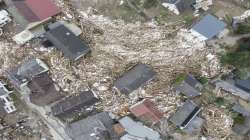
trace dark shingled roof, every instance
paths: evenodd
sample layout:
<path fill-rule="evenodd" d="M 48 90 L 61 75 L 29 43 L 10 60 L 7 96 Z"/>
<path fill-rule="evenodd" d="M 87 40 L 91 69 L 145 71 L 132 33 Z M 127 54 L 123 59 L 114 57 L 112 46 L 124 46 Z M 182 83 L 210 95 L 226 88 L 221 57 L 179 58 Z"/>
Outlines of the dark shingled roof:
<path fill-rule="evenodd" d="M 54 116 L 59 116 L 57 117 L 63 116 L 69 114 L 71 114 L 77 110 L 80 111 L 82 111 L 84 108 L 87 113 L 86 109 L 91 106 L 98 102 L 99 100 L 97 96 L 91 91 L 84 91 L 79 94 L 75 95 L 73 95 L 60 101 L 53 106 L 51 108 L 52 112 Z"/>
<path fill-rule="evenodd" d="M 153 79 L 154 78 L 156 74 L 152 69 L 151 67 L 145 64 L 138 64 L 131 69 L 125 74 L 121 77 L 117 79 L 114 83 L 114 88 L 116 89 L 120 92 L 127 95 L 133 91 L 137 89 Z"/>
<path fill-rule="evenodd" d="M 97 137 L 99 138 L 98 140 L 112 140 L 115 135 L 115 133 L 112 126 L 113 126 L 114 123 L 107 112 L 101 112 L 103 113 L 99 113 L 93 116 L 89 116 L 88 118 L 80 120 L 70 124 L 66 127 L 66 132 L 72 139 L 73 140 L 97 140 Z"/>
<path fill-rule="evenodd" d="M 192 29 L 204 36 L 208 39 L 211 39 L 217 35 L 226 28 L 226 23 L 225 23 L 217 18 L 210 14 L 207 15 L 200 20 L 193 28 L 192 26 Z"/>
<path fill-rule="evenodd" d="M 52 29 L 45 33 L 45 36 L 54 46 L 62 51 L 66 57 L 72 60 L 76 60 L 90 52 L 90 49 L 84 41 L 80 39 L 81 38 L 77 36 L 66 27 L 63 25 L 61 25 L 57 27 Z"/>
<path fill-rule="evenodd" d="M 37 105 L 42 106 L 49 105 L 49 104 L 62 98 L 61 94 L 59 92 L 58 86 L 57 88 L 54 84 L 54 83 L 47 73 L 44 73 L 34 77 L 28 85 L 31 91 L 30 98 L 31 102 Z"/>
<path fill-rule="evenodd" d="M 201 109 L 195 104 L 192 101 L 188 100 L 184 103 L 184 105 L 180 107 L 177 111 L 170 119 L 171 122 L 178 126 L 182 128 L 185 128 L 195 116 L 199 113 Z"/>
<path fill-rule="evenodd" d="M 235 84 L 238 88 L 242 88 L 240 89 L 247 91 L 245 92 L 250 92 L 250 78 L 249 78 L 245 80 L 237 80 Z"/>

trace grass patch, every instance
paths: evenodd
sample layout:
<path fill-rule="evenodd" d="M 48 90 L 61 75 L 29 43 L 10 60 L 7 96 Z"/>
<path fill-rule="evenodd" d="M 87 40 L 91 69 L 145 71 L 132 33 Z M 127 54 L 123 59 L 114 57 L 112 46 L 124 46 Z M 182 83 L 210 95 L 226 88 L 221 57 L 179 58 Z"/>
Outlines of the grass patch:
<path fill-rule="evenodd" d="M 232 47 L 225 52 L 226 53 L 221 54 L 220 60 L 223 65 L 231 65 L 235 67 L 236 69 L 249 68 L 250 64 L 250 38 L 241 38 L 237 43 L 237 45 Z"/>
<path fill-rule="evenodd" d="M 193 24 L 194 19 L 193 15 L 185 15 L 187 16 L 183 16 L 183 20 L 184 20 L 187 26 L 189 26 Z"/>
<path fill-rule="evenodd" d="M 239 23 L 236 31 L 234 32 L 237 34 L 246 34 L 250 33 L 250 21 L 242 23 Z"/>
<path fill-rule="evenodd" d="M 242 114 L 235 112 L 231 112 L 231 116 L 234 122 L 234 124 L 244 124 L 245 120 L 245 118 Z"/>
<path fill-rule="evenodd" d="M 208 83 L 208 79 L 205 77 L 199 77 L 198 80 L 202 85 L 206 85 Z"/>
<path fill-rule="evenodd" d="M 217 97 L 215 100 L 215 104 L 221 107 L 221 106 L 225 106 L 226 102 L 226 100 L 222 97 Z"/>
<path fill-rule="evenodd" d="M 181 82 L 185 80 L 187 76 L 186 74 L 180 73 L 182 74 L 178 74 L 176 77 L 175 82 L 176 85 L 181 84 Z"/>
<path fill-rule="evenodd" d="M 143 8 L 148 9 L 152 7 L 154 7 L 158 5 L 158 0 L 140 0 L 141 5 Z"/>

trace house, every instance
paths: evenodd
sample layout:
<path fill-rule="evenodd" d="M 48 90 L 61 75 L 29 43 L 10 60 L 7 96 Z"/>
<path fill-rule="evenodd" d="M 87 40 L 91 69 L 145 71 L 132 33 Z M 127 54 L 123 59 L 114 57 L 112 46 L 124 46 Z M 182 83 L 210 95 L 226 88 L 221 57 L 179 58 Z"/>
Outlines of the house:
<path fill-rule="evenodd" d="M 128 95 L 135 90 L 146 84 L 154 79 L 156 74 L 152 69 L 151 67 L 145 64 L 137 64 L 132 68 L 125 74 L 119 78 L 114 82 L 114 88 L 117 92 Z"/>
<path fill-rule="evenodd" d="M 0 28 L 4 27 L 7 23 L 11 22 L 11 19 L 7 11 L 5 10 L 0 10 Z"/>
<path fill-rule="evenodd" d="M 184 80 L 176 87 L 176 91 L 177 93 L 181 93 L 185 95 L 186 97 L 190 98 L 195 97 L 201 95 L 201 91 L 203 87 L 201 83 L 193 76 L 189 74 L 187 74 Z"/>
<path fill-rule="evenodd" d="M 234 81 L 234 83 L 230 83 L 226 81 L 218 80 L 220 81 L 216 81 L 215 83 L 216 87 L 216 90 L 223 90 L 230 93 L 243 99 L 247 101 L 250 101 L 250 93 L 241 88 L 238 87 L 244 87 L 244 84 L 240 86 L 239 85 L 239 84 L 243 83 L 238 81 L 238 82 L 237 86 L 238 85 L 237 87 Z M 247 81 L 243 82 L 244 83 Z"/>
<path fill-rule="evenodd" d="M 77 60 L 82 57 L 84 56 L 91 51 L 87 44 L 82 40 L 66 27 L 64 25 L 60 25 L 56 27 L 52 29 L 51 29 L 45 33 L 45 38 L 51 42 L 55 47 L 63 52 L 64 56 L 71 60 Z"/>
<path fill-rule="evenodd" d="M 204 41 L 209 40 L 217 36 L 224 31 L 227 25 L 226 24 L 226 23 L 220 20 L 216 17 L 210 14 L 208 14 L 205 16 L 196 24 L 190 29 L 191 33 L 195 35 L 200 38 Z"/>
<path fill-rule="evenodd" d="M 39 106 L 45 106 L 50 104 L 62 98 L 62 96 L 59 91 L 60 90 L 59 87 L 57 87 L 49 76 L 48 73 L 43 73 L 38 75 L 37 75 L 34 77 L 32 79 L 28 84 L 30 91 L 31 92 L 29 96 L 30 97 L 30 101 L 34 104 L 38 105 Z"/>
<path fill-rule="evenodd" d="M 201 110 L 201 108 L 199 107 L 194 103 L 190 100 L 187 100 L 182 106 L 178 108 L 177 112 L 172 116 L 170 118 L 170 122 L 171 122 L 182 129 L 186 128 L 193 120 Z"/>
<path fill-rule="evenodd" d="M 131 110 L 132 114 L 139 118 L 148 122 L 157 123 L 160 121 L 163 116 L 163 113 L 158 110 L 156 106 L 155 106 L 153 102 L 152 102 L 148 99 L 144 99 L 143 101 L 139 102 L 136 104 L 130 107 L 130 112 Z"/>
<path fill-rule="evenodd" d="M 13 101 L 9 95 L 9 94 L 13 92 L 11 91 L 10 91 L 7 89 L 5 84 L 1 81 L 0 82 L 0 116 L 4 116 L 7 112 L 7 114 L 16 111 L 16 108 Z"/>
<path fill-rule="evenodd" d="M 67 117 L 65 116 L 71 115 L 75 113 L 83 112 L 86 116 L 93 110 L 92 108 L 99 100 L 98 96 L 92 91 L 90 89 L 89 91 L 85 91 L 80 93 L 76 95 L 73 95 L 69 97 L 65 97 L 67 98 L 61 100 L 57 103 L 51 107 L 52 114 L 57 117 L 62 118 Z"/>
<path fill-rule="evenodd" d="M 9 11 L 14 18 L 18 25 L 22 30 L 31 28 L 35 26 L 45 22 L 52 18 L 51 17 L 55 16 L 60 13 L 59 9 L 56 5 L 56 4 L 51 1 L 53 0 L 4 0 L 4 1 L 8 8 L 7 10 Z"/>
<path fill-rule="evenodd" d="M 102 112 L 97 114 L 75 122 L 68 124 L 65 129 L 66 133 L 70 136 L 72 140 L 116 140 L 117 139 L 114 131 L 113 128 L 114 121 L 110 117 L 108 112 Z"/>
<path fill-rule="evenodd" d="M 120 138 L 120 140 L 161 140 L 160 135 L 160 134 L 152 129 L 151 129 L 139 122 L 136 122 L 129 117 L 127 116 L 119 120 L 119 122 L 124 129 L 125 129 L 126 133 L 125 135 Z"/>
<path fill-rule="evenodd" d="M 35 59 L 31 59 L 23 63 L 19 66 L 6 72 L 6 74 L 8 78 L 11 82 L 14 87 L 18 90 L 20 90 L 24 87 L 27 86 L 29 80 L 33 78 L 33 77 L 46 72 L 50 69 L 48 67 L 42 60 L 38 59 L 34 58 Z"/>
<path fill-rule="evenodd" d="M 163 0 L 163 1 L 162 5 L 167 8 L 174 13 L 178 15 L 181 13 L 182 13 L 188 10 L 192 10 L 192 4 L 193 6 L 196 2 L 196 0 Z"/>

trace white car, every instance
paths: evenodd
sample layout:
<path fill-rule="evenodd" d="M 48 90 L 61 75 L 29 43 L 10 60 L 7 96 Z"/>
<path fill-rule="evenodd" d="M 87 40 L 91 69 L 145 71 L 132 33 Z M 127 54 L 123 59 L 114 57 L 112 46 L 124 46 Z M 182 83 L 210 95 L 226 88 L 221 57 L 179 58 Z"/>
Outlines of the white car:
<path fill-rule="evenodd" d="M 9 22 L 11 22 L 11 19 L 7 11 L 5 10 L 1 10 L 0 13 L 0 28 L 1 28 Z"/>

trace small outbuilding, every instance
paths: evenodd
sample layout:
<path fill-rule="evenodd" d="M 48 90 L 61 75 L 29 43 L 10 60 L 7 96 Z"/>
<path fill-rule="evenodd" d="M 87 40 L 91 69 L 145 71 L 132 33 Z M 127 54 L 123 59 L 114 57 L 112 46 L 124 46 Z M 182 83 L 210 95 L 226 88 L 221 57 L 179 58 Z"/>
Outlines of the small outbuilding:
<path fill-rule="evenodd" d="M 190 123 L 198 114 L 201 110 L 202 109 L 195 104 L 195 103 L 190 100 L 187 100 L 182 106 L 178 108 L 177 112 L 172 116 L 170 118 L 170 122 L 171 122 L 182 129 L 186 128 Z"/>
<path fill-rule="evenodd" d="M 152 123 L 158 123 L 161 119 L 163 117 L 163 113 L 158 110 L 156 106 L 155 106 L 153 102 L 152 102 L 148 99 L 144 99 L 143 101 L 139 102 L 136 104 L 130 107 L 130 111 L 133 112 L 131 113 L 143 121 L 149 122 Z"/>
<path fill-rule="evenodd" d="M 156 74 L 149 65 L 143 64 L 138 64 L 133 67 L 127 72 L 119 78 L 114 82 L 114 88 L 117 92 L 128 95 L 135 90 L 146 84 L 156 78 Z"/>
<path fill-rule="evenodd" d="M 210 14 L 208 14 L 202 18 L 199 22 L 192 27 L 191 32 L 193 32 L 193 34 L 195 34 L 199 36 L 200 39 L 201 37 L 203 41 L 209 40 L 217 36 L 222 32 L 224 31 L 227 25 L 226 24 L 226 23 L 220 20 L 216 17 Z"/>

